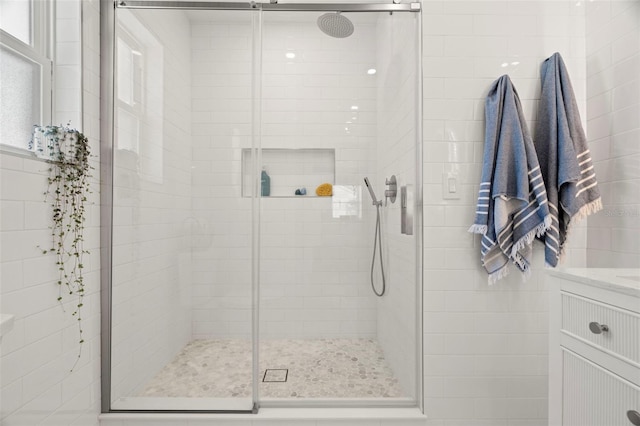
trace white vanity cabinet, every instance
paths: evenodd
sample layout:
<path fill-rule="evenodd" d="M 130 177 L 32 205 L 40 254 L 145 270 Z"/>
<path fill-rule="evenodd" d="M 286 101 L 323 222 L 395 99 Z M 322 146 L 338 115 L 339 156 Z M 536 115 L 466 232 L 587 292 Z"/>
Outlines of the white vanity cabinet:
<path fill-rule="evenodd" d="M 547 277 L 550 291 L 549 426 L 640 426 L 640 271 L 619 269 L 572 269 L 564 271 L 551 271 Z"/>

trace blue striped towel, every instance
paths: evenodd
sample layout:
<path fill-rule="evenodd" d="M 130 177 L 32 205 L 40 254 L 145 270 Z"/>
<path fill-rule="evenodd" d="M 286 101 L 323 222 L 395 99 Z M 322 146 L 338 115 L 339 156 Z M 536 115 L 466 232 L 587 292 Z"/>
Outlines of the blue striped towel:
<path fill-rule="evenodd" d="M 509 262 L 514 263 L 527 277 L 530 272 L 530 266 L 533 240 L 543 234 L 550 225 L 551 218 L 547 204 L 547 197 L 534 146 L 525 121 L 519 97 L 508 75 L 503 75 L 491 85 L 485 103 L 485 140 L 482 175 L 474 223 L 468 231 L 481 234 L 481 262 L 489 274 L 489 285 L 507 275 Z"/>
<path fill-rule="evenodd" d="M 565 64 L 559 53 L 555 53 L 544 62 L 541 70 L 542 90 L 539 106 L 534 144 L 540 161 L 542 174 L 547 190 L 552 222 L 551 226 L 542 239 L 545 243 L 545 262 L 547 267 L 556 267 L 564 252 L 566 238 L 571 226 L 577 221 L 602 209 L 602 205 L 593 164 L 584 131 L 582 127 L 576 100 Z"/>

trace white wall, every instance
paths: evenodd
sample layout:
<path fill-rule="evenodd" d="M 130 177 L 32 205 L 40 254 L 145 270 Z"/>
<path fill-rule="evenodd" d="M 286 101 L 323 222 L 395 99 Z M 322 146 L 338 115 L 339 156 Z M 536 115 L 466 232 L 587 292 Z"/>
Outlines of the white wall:
<path fill-rule="evenodd" d="M 278 15 L 265 15 L 263 37 L 263 105 L 262 148 L 322 148 L 335 149 L 335 185 L 356 186 L 356 197 L 353 203 L 358 206 L 357 188 L 362 187 L 364 176 L 370 175 L 375 166 L 374 154 L 376 143 L 376 76 L 367 75 L 367 70 L 375 65 L 375 25 L 363 19 L 354 22 L 356 29 L 351 37 L 342 39 L 332 38 L 321 32 L 316 25 L 317 13 L 306 13 L 293 17 L 298 21 L 284 20 Z M 368 284 L 368 277 L 373 225 L 368 194 L 362 193 L 362 208 L 338 218 L 338 199 L 301 197 L 289 199 L 262 198 L 261 253 L 261 332 L 262 338 L 279 337 L 313 338 L 334 337 L 355 338 L 376 337 L 375 301 Z M 285 58 L 287 52 L 296 53 L 294 60 Z M 315 186 L 307 188 L 308 194 L 315 195 Z"/>
<path fill-rule="evenodd" d="M 82 315 L 84 343 L 82 349 L 82 356 L 73 371 L 69 372 L 79 354 L 77 321 L 71 318 L 69 302 L 65 313 L 57 302 L 58 290 L 55 282 L 56 270 L 53 255 L 43 255 L 37 246 L 50 244 L 50 206 L 42 201 L 47 184 L 47 165 L 39 160 L 0 153 L 1 192 L 0 251 L 0 312 L 16 315 L 15 328 L 3 337 L 0 362 L 0 423 L 7 426 L 44 424 L 89 426 L 97 424 L 100 395 L 99 368 L 100 364 L 99 235 L 99 195 L 98 190 L 99 162 L 97 158 L 99 145 L 99 1 L 82 1 L 82 46 L 78 43 L 80 15 L 80 2 L 65 1 L 58 5 L 65 11 L 66 38 L 60 39 L 73 45 L 66 53 L 74 56 L 68 63 L 79 64 L 80 52 L 73 50 L 82 47 L 82 86 L 83 108 L 79 111 L 77 102 L 80 98 L 76 76 L 67 74 L 69 85 L 58 90 L 57 115 L 66 119 L 73 119 L 72 126 L 77 127 L 89 138 L 93 155 L 93 177 L 85 233 L 85 246 L 92 254 L 84 256 L 86 293 Z M 78 121 L 83 116 L 83 127 Z"/>
<path fill-rule="evenodd" d="M 245 13 L 226 16 L 234 22 L 196 22 L 193 28 L 194 158 L 194 215 L 201 234 L 194 252 L 194 338 L 247 336 L 250 330 L 251 199 L 241 197 L 241 149 L 251 147 L 251 26 Z M 271 197 L 261 199 L 261 290 L 260 337 L 271 338 L 370 337 L 375 334 L 375 304 L 368 286 L 368 267 L 371 227 L 370 214 L 334 218 L 334 198 L 313 198 L 318 181 L 307 189 L 308 197 L 297 197 L 289 190 L 289 198 Z M 263 23 L 262 148 L 319 148 L 335 150 L 335 185 L 362 185 L 362 178 L 372 171 L 372 150 L 375 145 L 375 77 L 365 73 L 375 63 L 374 30 L 371 25 L 359 25 L 355 35 L 345 40 L 332 39 L 319 31 L 310 15 L 293 24 L 269 13 Z M 283 194 L 282 187 L 294 185 L 290 177 L 284 184 L 275 173 L 271 178 L 272 194 Z M 276 167 L 265 157 L 267 173 Z M 296 54 L 295 58 L 286 58 L 287 52 Z M 323 167 L 317 174 L 327 175 Z M 238 25 L 239 16 L 245 19 Z"/>
<path fill-rule="evenodd" d="M 55 55 L 54 64 L 54 100 L 55 105 L 52 123 L 60 125 L 69 123 L 74 128 L 80 125 L 82 117 L 82 36 L 77 9 L 79 9 L 78 2 L 73 0 L 60 0 L 55 3 L 56 29 Z"/>
<path fill-rule="evenodd" d="M 420 59 L 418 52 L 418 14 L 381 14 L 378 19 L 377 34 L 377 81 L 378 85 L 377 108 L 377 162 L 378 168 L 375 181 L 378 196 L 383 197 L 385 179 L 394 174 L 398 181 L 398 191 L 395 203 L 390 202 L 382 210 L 383 242 L 386 282 L 385 296 L 377 299 L 377 338 L 388 360 L 406 395 L 414 395 L 416 383 L 416 328 L 417 324 L 416 289 L 416 236 L 420 230 L 414 227 L 413 236 L 402 235 L 400 219 L 401 185 L 412 185 L 415 201 L 416 181 L 416 142 L 417 132 L 415 126 L 418 110 L 417 99 L 418 77 L 417 72 Z M 376 259 L 376 288 L 381 291 L 380 262 L 377 254 Z M 366 237 L 368 242 L 374 237 L 372 230 Z"/>
<path fill-rule="evenodd" d="M 136 83 L 141 84 L 137 128 L 134 121 L 118 121 L 115 131 L 113 219 L 112 401 L 124 396 L 133 396 L 191 339 L 190 246 L 185 235 L 191 207 L 191 159 L 190 78 L 189 26 L 186 17 L 179 12 L 169 14 L 159 11 L 137 11 L 119 10 L 119 15 L 124 26 L 136 44 L 135 49 L 142 61 L 141 77 Z M 124 84 L 127 76 L 124 72 L 119 83 Z"/>
<path fill-rule="evenodd" d="M 543 277 L 543 259 L 538 248 L 534 254 L 534 271 L 528 282 L 523 283 L 516 272 L 491 287 L 487 286 L 487 276 L 479 261 L 479 240 L 467 231 L 473 220 L 482 159 L 484 132 L 484 101 L 490 84 L 506 72 L 510 75 L 522 101 L 529 128 L 533 129 L 540 89 L 539 72 L 542 61 L 556 51 L 561 52 L 568 67 L 584 120 L 585 78 L 584 51 L 584 2 L 553 1 L 424 1 L 423 7 L 424 145 L 424 330 L 425 408 L 432 425 L 448 425 L 472 422 L 475 426 L 547 425 L 547 362 L 548 296 Z M 445 170 L 459 173 L 460 200 L 442 200 L 442 174 Z M 568 264 L 584 262 L 585 227 L 571 234 Z"/>
<path fill-rule="evenodd" d="M 640 149 L 637 142 L 640 136 L 640 5 L 637 1 L 603 1 L 587 2 L 586 28 L 587 76 L 588 97 L 587 101 L 588 137 L 605 209 L 599 214 L 588 219 L 588 267 L 640 267 Z"/>
<path fill-rule="evenodd" d="M 241 147 L 251 147 L 251 66 L 252 38 L 251 15 L 240 12 L 222 12 L 225 18 L 213 24 L 207 19 L 217 16 L 216 12 L 200 13 L 199 20 L 191 22 L 192 142 L 192 215 L 193 291 L 192 338 L 205 338 L 231 336 L 249 338 L 251 329 L 251 199 L 241 197 Z"/>

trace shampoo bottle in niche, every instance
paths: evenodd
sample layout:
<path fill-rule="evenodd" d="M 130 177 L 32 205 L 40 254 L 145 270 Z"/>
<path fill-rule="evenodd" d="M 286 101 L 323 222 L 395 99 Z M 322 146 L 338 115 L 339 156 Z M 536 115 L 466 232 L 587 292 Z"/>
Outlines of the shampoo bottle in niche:
<path fill-rule="evenodd" d="M 261 196 L 269 196 L 270 194 L 270 178 L 266 171 L 264 167 L 263 168 L 261 174 Z"/>

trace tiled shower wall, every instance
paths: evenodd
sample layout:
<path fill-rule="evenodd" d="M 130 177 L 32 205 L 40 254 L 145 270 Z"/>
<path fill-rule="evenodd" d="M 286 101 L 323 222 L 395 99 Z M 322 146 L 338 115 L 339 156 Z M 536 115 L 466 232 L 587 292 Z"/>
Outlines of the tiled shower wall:
<path fill-rule="evenodd" d="M 348 39 L 336 39 L 323 34 L 316 25 L 316 14 L 304 13 L 293 23 L 283 20 L 283 14 L 265 15 L 263 38 L 263 108 L 262 147 L 307 148 L 335 149 L 335 184 L 356 188 L 353 206 L 360 206 L 357 188 L 363 185 L 363 177 L 373 170 L 375 165 L 371 163 L 376 144 L 375 112 L 376 76 L 368 75 L 366 71 L 375 64 L 375 22 L 356 22 L 357 31 Z M 285 199 L 267 198 L 262 200 L 261 260 L 261 308 L 263 337 L 374 337 L 376 333 L 375 302 L 367 284 L 369 238 L 371 227 L 371 212 L 364 208 L 342 213 L 335 195 L 331 198 L 301 198 Z M 284 55 L 291 52 L 297 55 L 290 60 Z M 307 189 L 309 194 L 316 195 L 313 187 Z"/>
<path fill-rule="evenodd" d="M 40 424 L 89 426 L 98 424 L 97 416 L 100 410 L 100 312 L 99 171 L 99 66 L 99 1 L 58 0 L 58 11 L 62 20 L 59 24 L 58 40 L 64 45 L 64 56 L 57 67 L 56 115 L 64 125 L 70 119 L 72 126 L 79 129 L 89 138 L 92 152 L 93 177 L 91 181 L 93 193 L 89 197 L 84 247 L 92 253 L 84 257 L 86 294 L 82 314 L 84 343 L 81 358 L 70 373 L 79 353 L 77 321 L 71 317 L 72 300 L 67 299 L 64 311 L 57 301 L 58 289 L 54 281 L 57 274 L 54 256 L 42 254 L 39 245 L 46 247 L 50 244 L 50 208 L 43 195 L 47 185 L 48 165 L 40 160 L 0 152 L 0 196 L 2 210 L 0 214 L 0 313 L 16 315 L 13 329 L 2 338 L 0 365 L 0 423 L 7 426 Z"/>
<path fill-rule="evenodd" d="M 484 131 L 484 99 L 491 83 L 506 72 L 510 75 L 522 101 L 529 128 L 533 130 L 540 89 L 539 72 L 542 61 L 555 52 L 561 52 L 570 72 L 582 115 L 585 120 L 584 2 L 551 1 L 424 1 L 423 6 L 424 145 L 424 331 L 425 409 L 432 425 L 451 425 L 472 422 L 475 426 L 547 425 L 547 384 L 548 294 L 544 278 L 543 259 L 539 248 L 535 249 L 533 275 L 524 283 L 515 271 L 507 278 L 492 286 L 487 286 L 487 275 L 479 261 L 479 239 L 466 231 L 473 221 L 482 160 Z M 568 264 L 584 265 L 586 234 L 584 226 L 571 234 Z M 457 171 L 460 200 L 444 200 L 442 196 L 442 172 Z"/>
<path fill-rule="evenodd" d="M 214 24 L 204 20 L 191 22 L 192 139 L 192 224 L 193 287 L 192 338 L 229 337 L 250 337 L 251 323 L 251 199 L 241 197 L 241 149 L 251 147 L 252 94 L 251 89 L 252 26 L 250 14 L 222 12 L 227 17 Z M 205 17 L 215 17 L 217 13 L 211 12 Z"/>
<path fill-rule="evenodd" d="M 416 237 L 419 232 L 418 223 L 414 224 L 413 235 L 401 234 L 401 187 L 407 185 L 414 199 L 420 195 L 416 193 L 416 169 L 419 161 L 416 157 L 416 123 L 418 119 L 418 65 L 420 58 L 418 54 L 418 14 L 391 14 L 380 14 L 377 27 L 377 114 L 377 157 L 378 173 L 374 182 L 380 198 L 383 194 L 385 180 L 394 174 L 398 181 L 398 193 L 395 201 L 382 208 L 382 222 L 385 271 L 387 286 L 385 295 L 377 300 L 377 337 L 387 359 L 407 395 L 414 395 L 416 386 L 416 328 L 418 324 L 416 270 Z M 381 287 L 379 259 L 376 255 L 375 285 L 380 292 Z M 369 244 L 373 239 L 373 230 L 366 235 L 366 240 Z M 409 212 L 413 210 L 409 201 Z"/>
<path fill-rule="evenodd" d="M 242 12 L 243 22 L 228 23 L 220 21 L 195 23 L 192 30 L 194 146 L 194 214 L 201 244 L 194 251 L 194 338 L 248 336 L 250 324 L 251 199 L 242 196 L 241 148 L 251 148 L 251 23 Z M 260 249 L 261 253 L 261 292 L 260 333 L 265 338 L 370 337 L 376 335 L 375 302 L 368 287 L 369 236 L 372 231 L 371 211 L 363 209 L 338 217 L 340 206 L 335 204 L 336 198 L 317 198 L 314 187 L 307 187 L 307 196 L 264 197 L 261 201 Z M 263 25 L 262 106 L 262 148 L 318 148 L 335 150 L 335 185 L 356 186 L 355 204 L 359 206 L 362 178 L 371 172 L 375 139 L 376 77 L 365 72 L 375 64 L 374 27 L 370 24 L 359 25 L 356 35 L 346 40 L 332 39 L 320 32 L 312 19 L 292 23 L 272 14 L 266 15 Z M 278 181 L 275 175 L 271 181 L 272 191 L 278 194 Z"/>
<path fill-rule="evenodd" d="M 587 103 L 588 134 L 593 159 L 603 198 L 604 209 L 600 214 L 589 219 L 587 260 L 590 267 L 640 267 L 640 144 L 640 34 L 640 4 L 636 1 L 618 1 L 598 0 L 587 3 L 586 15 L 587 79 L 588 96 Z"/>
<path fill-rule="evenodd" d="M 135 73 L 121 72 L 117 73 L 121 89 L 130 81 L 141 85 L 138 109 L 138 124 L 133 120 L 120 120 L 115 129 L 113 220 L 112 400 L 133 395 L 191 339 L 190 306 L 191 267 L 190 262 L 191 248 L 185 235 L 189 232 L 189 218 L 191 210 L 190 86 L 189 23 L 183 15 L 151 10 L 139 11 L 118 10 L 119 17 L 132 44 L 136 45 L 133 54 L 140 57 L 142 74 L 136 80 Z M 119 91 L 116 106 L 121 107 Z"/>

